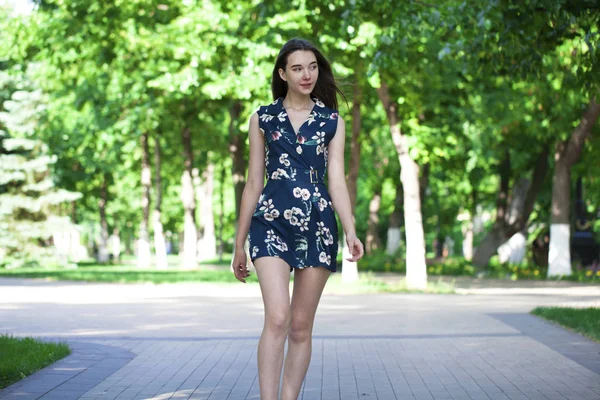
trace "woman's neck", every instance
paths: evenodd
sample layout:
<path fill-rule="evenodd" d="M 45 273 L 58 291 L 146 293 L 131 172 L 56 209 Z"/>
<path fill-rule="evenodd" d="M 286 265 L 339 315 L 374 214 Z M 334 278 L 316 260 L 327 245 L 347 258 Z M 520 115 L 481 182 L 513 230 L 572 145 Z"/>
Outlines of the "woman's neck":
<path fill-rule="evenodd" d="M 287 109 L 299 110 L 306 109 L 311 109 L 312 101 L 310 95 L 296 94 L 288 91 L 288 92 L 283 100 L 284 107 Z"/>

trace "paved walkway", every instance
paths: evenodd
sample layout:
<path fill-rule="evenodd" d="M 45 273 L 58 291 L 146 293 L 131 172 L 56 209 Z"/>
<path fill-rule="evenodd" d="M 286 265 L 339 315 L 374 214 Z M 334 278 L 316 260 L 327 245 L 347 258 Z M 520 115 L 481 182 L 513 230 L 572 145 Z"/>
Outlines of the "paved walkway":
<path fill-rule="evenodd" d="M 460 283 L 460 295 L 391 294 L 371 295 L 324 295 L 317 316 L 314 335 L 312 360 L 300 398 L 304 400 L 413 399 L 537 399 L 600 400 L 600 345 L 529 314 L 536 305 L 562 305 L 577 306 L 600 305 L 600 287 L 571 284 L 521 284 L 510 288 L 473 281 Z M 257 285 L 226 286 L 191 284 L 159 285 L 123 285 L 0 279 L 0 332 L 68 341 L 74 354 L 0 392 L 0 399 L 194 399 L 226 400 L 259 399 L 256 375 L 256 346 L 262 326 L 262 303 Z"/>

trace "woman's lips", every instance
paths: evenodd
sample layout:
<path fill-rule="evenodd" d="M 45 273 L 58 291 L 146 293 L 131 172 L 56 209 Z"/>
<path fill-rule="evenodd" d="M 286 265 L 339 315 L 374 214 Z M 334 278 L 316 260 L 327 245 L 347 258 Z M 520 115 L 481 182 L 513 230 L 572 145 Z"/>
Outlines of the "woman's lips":
<path fill-rule="evenodd" d="M 304 84 L 299 84 L 304 87 L 308 87 L 312 86 L 312 83 L 302 83 Z"/>

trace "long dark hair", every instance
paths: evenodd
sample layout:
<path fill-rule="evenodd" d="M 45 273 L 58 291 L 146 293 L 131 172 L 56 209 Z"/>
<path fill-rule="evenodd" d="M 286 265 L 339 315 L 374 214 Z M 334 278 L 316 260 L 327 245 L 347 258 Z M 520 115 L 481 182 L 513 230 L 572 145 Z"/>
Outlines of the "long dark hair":
<path fill-rule="evenodd" d="M 314 45 L 305 39 L 298 38 L 294 38 L 285 43 L 279 53 L 273 70 L 271 87 L 274 100 L 286 96 L 288 90 L 287 83 L 280 76 L 278 72 L 279 68 L 285 70 L 289 54 L 299 50 L 312 51 L 316 58 L 318 66 L 319 73 L 317 81 L 311 95 L 321 100 L 326 106 L 334 109 L 338 109 L 337 93 L 345 99 L 345 97 L 335 81 L 330 63 Z"/>

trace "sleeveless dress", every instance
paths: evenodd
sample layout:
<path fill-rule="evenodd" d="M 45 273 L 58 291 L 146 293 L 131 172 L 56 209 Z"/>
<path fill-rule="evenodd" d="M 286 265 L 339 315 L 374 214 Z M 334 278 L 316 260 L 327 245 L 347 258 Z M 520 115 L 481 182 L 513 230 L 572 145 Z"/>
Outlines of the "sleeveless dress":
<path fill-rule="evenodd" d="M 315 104 L 309 115 L 296 133 L 283 106 L 283 98 L 279 98 L 269 105 L 259 107 L 258 111 L 260 132 L 264 135 L 265 149 L 265 166 L 267 182 L 262 192 L 252 217 L 249 232 L 250 256 L 251 262 L 262 256 L 276 256 L 287 262 L 291 268 L 324 267 L 335 273 L 338 248 L 338 233 L 336 217 L 329 194 L 324 182 L 328 158 L 328 145 L 334 136 L 337 128 L 338 114 L 336 110 L 326 107 L 320 100 L 313 98 Z"/>

